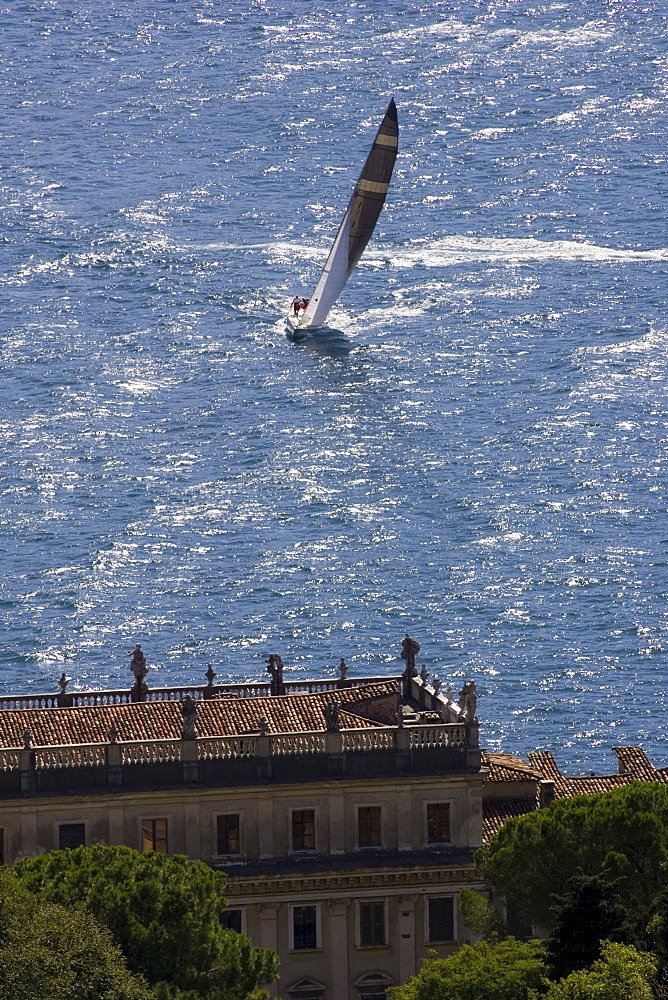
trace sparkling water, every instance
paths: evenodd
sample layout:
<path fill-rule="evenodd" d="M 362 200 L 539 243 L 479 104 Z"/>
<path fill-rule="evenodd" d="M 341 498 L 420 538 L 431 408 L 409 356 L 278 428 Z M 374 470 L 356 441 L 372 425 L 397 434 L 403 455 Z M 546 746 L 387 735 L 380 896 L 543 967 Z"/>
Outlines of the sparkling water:
<path fill-rule="evenodd" d="M 79 2 L 56 0 L 0 7 L 2 379 L 0 414 L 2 601 L 1 687 L 5 692 L 52 691 L 64 670 L 75 687 L 130 687 L 128 650 L 143 643 L 153 687 L 203 679 L 209 661 L 222 681 L 265 677 L 265 656 L 280 652 L 290 677 L 333 675 L 342 655 L 355 673 L 397 674 L 406 631 L 423 645 L 417 661 L 458 691 L 465 678 L 477 680 L 483 745 L 515 752 L 550 748 L 570 772 L 613 766 L 610 745 L 640 742 L 658 765 L 668 762 L 665 680 L 668 657 L 667 388 L 668 20 L 663 3 L 389 2 Z M 296 343 L 286 338 L 282 319 L 294 294 L 310 294 L 390 95 L 399 111 L 401 153 L 374 239 L 324 329 Z"/>

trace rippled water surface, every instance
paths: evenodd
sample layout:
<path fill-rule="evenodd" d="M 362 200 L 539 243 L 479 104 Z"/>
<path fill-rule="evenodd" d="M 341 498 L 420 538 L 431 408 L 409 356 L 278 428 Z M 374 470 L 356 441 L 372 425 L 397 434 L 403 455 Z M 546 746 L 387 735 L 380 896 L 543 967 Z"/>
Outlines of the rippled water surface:
<path fill-rule="evenodd" d="M 157 686 L 202 677 L 211 660 L 221 680 L 263 676 L 266 654 L 280 651 L 292 676 L 329 674 L 344 655 L 354 672 L 397 673 L 404 631 L 423 644 L 418 660 L 457 689 L 466 676 L 478 681 L 485 745 L 517 752 L 550 747 L 571 771 L 612 766 L 610 745 L 641 742 L 658 765 L 668 762 L 665 680 L 668 655 L 667 388 L 668 20 L 663 3 L 387 2 L 67 2 L 54 1 L 0 7 L 2 382 L 0 413 L 2 600 L 1 686 L 7 691 L 52 690 L 63 669 L 77 686 L 129 686 L 127 649 L 142 642 Z M 401 147 L 393 184 L 376 236 L 325 329 L 297 344 L 286 339 L 281 318 L 294 292 L 309 293 L 391 93 L 399 106 Z"/>

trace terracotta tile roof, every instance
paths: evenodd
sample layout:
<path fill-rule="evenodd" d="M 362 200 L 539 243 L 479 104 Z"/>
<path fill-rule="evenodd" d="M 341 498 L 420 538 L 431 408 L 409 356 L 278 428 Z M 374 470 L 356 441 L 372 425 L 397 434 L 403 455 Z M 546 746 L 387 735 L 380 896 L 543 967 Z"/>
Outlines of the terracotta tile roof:
<path fill-rule="evenodd" d="M 503 824 L 510 818 L 514 816 L 521 816 L 533 811 L 538 807 L 536 796 L 525 797 L 493 799 L 483 800 L 483 843 L 488 844 L 492 836 L 498 832 Z"/>
<path fill-rule="evenodd" d="M 389 724 L 383 720 L 392 716 L 396 725 L 396 711 L 399 701 L 399 689 L 396 679 L 345 689 L 312 694 L 299 694 L 274 697 L 228 698 L 198 701 L 197 718 L 198 734 L 203 737 L 257 732 L 260 717 L 267 718 L 270 733 L 322 731 L 326 728 L 322 708 L 326 703 L 337 701 L 341 704 L 340 722 L 343 729 L 367 729 Z M 180 701 L 158 701 L 123 705 L 14 710 L 0 710 L 0 747 L 23 746 L 23 732 L 29 729 L 34 746 L 67 745 L 106 742 L 112 723 L 117 727 L 120 741 L 180 738 L 182 721 Z"/>
<path fill-rule="evenodd" d="M 612 747 L 613 751 L 618 757 L 620 774 L 632 774 L 635 778 L 653 781 L 656 780 L 666 780 L 664 776 L 660 778 L 657 776 L 663 773 L 651 764 L 642 748 L 638 747 Z"/>
<path fill-rule="evenodd" d="M 555 782 L 555 798 L 567 798 L 582 795 L 609 791 L 614 788 L 629 784 L 634 779 L 628 775 L 594 775 L 581 777 L 563 778 L 559 783 Z"/>
<path fill-rule="evenodd" d="M 541 776 L 538 770 L 520 758 L 510 754 L 498 752 L 491 752 L 483 749 L 481 753 L 481 762 L 483 767 L 489 768 L 491 781 L 524 781 L 539 780 Z"/>
<path fill-rule="evenodd" d="M 488 797 L 483 799 L 483 841 L 486 845 L 508 818 L 525 814 L 538 808 L 540 804 L 540 781 L 553 781 L 555 799 L 570 798 L 580 795 L 604 792 L 627 785 L 636 780 L 668 783 L 668 768 L 657 769 L 650 763 L 641 747 L 613 747 L 619 761 L 619 773 L 570 777 L 561 773 L 552 753 L 548 751 L 529 752 L 529 764 L 511 754 L 495 753 L 483 750 L 481 754 L 483 766 L 489 768 L 490 780 L 487 793 Z M 492 782 L 531 781 L 536 781 L 536 795 L 528 797 L 494 798 Z"/>
<path fill-rule="evenodd" d="M 539 771 L 542 778 L 554 781 L 556 798 L 565 798 L 605 791 L 626 785 L 635 780 L 668 782 L 668 773 L 655 768 L 649 761 L 641 747 L 614 747 L 614 751 L 618 757 L 620 773 L 608 775 L 596 775 L 569 777 L 561 773 L 550 751 L 538 751 L 529 753 L 530 763 Z"/>
<path fill-rule="evenodd" d="M 550 751 L 533 751 L 528 754 L 530 763 L 540 774 L 542 778 L 556 781 L 562 777 L 553 755 Z"/>

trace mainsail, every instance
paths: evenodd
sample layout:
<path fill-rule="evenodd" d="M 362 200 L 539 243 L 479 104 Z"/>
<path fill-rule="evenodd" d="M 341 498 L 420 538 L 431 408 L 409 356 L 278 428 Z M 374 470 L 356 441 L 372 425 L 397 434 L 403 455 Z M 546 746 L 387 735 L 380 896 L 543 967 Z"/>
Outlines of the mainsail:
<path fill-rule="evenodd" d="M 302 316 L 295 324 L 299 329 L 311 329 L 322 325 L 361 256 L 373 232 L 386 197 L 398 149 L 398 122 L 395 101 L 391 99 L 388 107 L 356 186 L 318 283 Z"/>

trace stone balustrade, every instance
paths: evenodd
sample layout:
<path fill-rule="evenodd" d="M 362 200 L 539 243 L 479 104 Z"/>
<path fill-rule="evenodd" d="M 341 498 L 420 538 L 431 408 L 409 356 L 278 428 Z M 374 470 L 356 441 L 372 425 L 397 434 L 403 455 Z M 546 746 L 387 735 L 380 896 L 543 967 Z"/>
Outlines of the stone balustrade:
<path fill-rule="evenodd" d="M 478 770 L 480 766 L 477 725 L 458 723 L 326 732 L 312 732 L 134 741 L 62 746 L 34 747 L 28 741 L 24 747 L 0 750 L 0 795 L 53 793 L 65 789 L 158 787 L 167 785 L 263 780 L 308 780 L 346 773 L 361 777 L 376 774 Z"/>
<path fill-rule="evenodd" d="M 131 689 L 121 690 L 81 691 L 65 691 L 58 694 L 46 694 L 0 697 L 0 710 L 16 710 L 96 706 L 110 706 L 131 703 Z M 228 684 L 155 688 L 148 688 L 144 700 L 149 702 L 182 701 L 189 695 L 192 699 L 270 697 L 270 683 L 245 682 Z M 339 690 L 340 684 L 339 679 L 307 679 L 283 682 L 287 694 L 310 694 Z M 346 679 L 349 686 L 367 685 L 398 678 L 381 676 Z"/>

